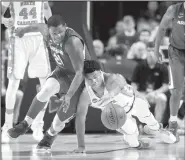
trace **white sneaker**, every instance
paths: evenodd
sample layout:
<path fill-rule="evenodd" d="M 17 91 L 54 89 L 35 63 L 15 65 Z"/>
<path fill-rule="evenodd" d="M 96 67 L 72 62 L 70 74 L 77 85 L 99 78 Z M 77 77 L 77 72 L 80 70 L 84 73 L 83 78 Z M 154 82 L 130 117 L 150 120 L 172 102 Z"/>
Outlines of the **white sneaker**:
<path fill-rule="evenodd" d="M 7 133 L 8 129 L 12 128 L 11 127 L 11 126 L 7 124 L 3 124 L 5 125 L 2 127 L 1 141 L 1 143 L 9 143 L 10 141 L 10 139 Z"/>
<path fill-rule="evenodd" d="M 43 131 L 44 122 L 34 122 L 31 127 L 31 128 L 33 132 L 32 137 L 33 135 L 33 138 L 37 141 L 41 141 L 43 137 L 44 136 Z"/>

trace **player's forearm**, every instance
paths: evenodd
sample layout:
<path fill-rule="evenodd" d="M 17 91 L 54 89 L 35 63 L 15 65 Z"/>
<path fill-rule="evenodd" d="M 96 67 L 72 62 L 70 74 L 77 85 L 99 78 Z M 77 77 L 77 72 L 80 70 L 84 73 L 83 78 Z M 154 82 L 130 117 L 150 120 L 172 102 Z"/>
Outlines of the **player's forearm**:
<path fill-rule="evenodd" d="M 37 32 L 41 32 L 42 33 L 40 25 L 42 24 L 36 24 L 28 26 L 24 28 L 23 27 L 24 33 Z"/>
<path fill-rule="evenodd" d="M 84 116 L 79 115 L 77 114 L 75 123 L 76 125 L 76 131 L 78 143 L 78 147 L 81 148 L 85 148 L 85 139 L 84 141 L 85 137 L 84 139 L 85 131 L 85 121 L 86 117 Z"/>
<path fill-rule="evenodd" d="M 84 78 L 82 72 L 83 71 L 77 71 L 74 78 L 73 79 L 68 91 L 67 94 L 71 99 L 72 97 L 75 93 L 81 84 Z"/>
<path fill-rule="evenodd" d="M 159 27 L 156 37 L 155 44 L 155 50 L 157 54 L 159 51 L 159 50 L 161 43 L 162 40 L 165 35 L 166 31 L 166 28 L 162 27 Z"/>

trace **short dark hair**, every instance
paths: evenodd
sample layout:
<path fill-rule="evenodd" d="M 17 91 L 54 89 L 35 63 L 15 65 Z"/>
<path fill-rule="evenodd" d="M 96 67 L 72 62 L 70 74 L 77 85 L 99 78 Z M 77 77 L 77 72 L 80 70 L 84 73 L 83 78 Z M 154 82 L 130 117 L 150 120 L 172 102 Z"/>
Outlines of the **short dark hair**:
<path fill-rule="evenodd" d="M 62 17 L 63 16 L 58 15 L 54 15 L 49 18 L 47 23 L 48 27 L 57 27 L 62 24 L 62 25 L 66 25 L 66 23 Z"/>
<path fill-rule="evenodd" d="M 100 63 L 94 60 L 85 60 L 84 63 L 84 67 L 83 71 L 84 75 L 85 75 L 89 73 L 91 73 L 95 71 L 101 70 L 101 68 Z"/>

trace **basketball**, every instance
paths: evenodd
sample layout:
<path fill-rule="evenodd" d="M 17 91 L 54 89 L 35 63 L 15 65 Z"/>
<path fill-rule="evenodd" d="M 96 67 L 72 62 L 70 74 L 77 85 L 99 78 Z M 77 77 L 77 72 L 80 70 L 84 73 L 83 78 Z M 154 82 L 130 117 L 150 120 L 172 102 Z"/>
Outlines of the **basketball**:
<path fill-rule="evenodd" d="M 101 120 L 104 126 L 109 129 L 111 130 L 115 130 L 118 129 L 124 125 L 126 120 L 126 113 L 123 107 L 120 106 L 116 104 L 114 104 L 111 102 L 107 104 L 101 114 Z"/>

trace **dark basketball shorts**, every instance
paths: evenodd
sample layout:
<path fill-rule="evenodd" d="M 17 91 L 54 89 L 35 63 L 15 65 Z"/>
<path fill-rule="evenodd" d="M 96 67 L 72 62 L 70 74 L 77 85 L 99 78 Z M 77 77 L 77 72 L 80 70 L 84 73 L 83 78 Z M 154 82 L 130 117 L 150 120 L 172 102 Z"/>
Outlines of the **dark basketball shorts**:
<path fill-rule="evenodd" d="M 170 45 L 168 50 L 169 58 L 169 80 L 170 80 L 169 84 L 169 88 L 171 89 L 175 89 L 183 91 L 184 87 L 184 83 L 185 69 L 185 50 L 180 50 Z"/>
<path fill-rule="evenodd" d="M 74 77 L 74 74 L 70 74 L 70 73 L 58 67 L 56 67 L 56 68 L 48 78 L 52 77 L 56 79 L 60 84 L 60 89 L 59 93 L 56 94 L 58 98 L 60 98 L 67 93 L 68 90 Z M 61 121 L 66 121 L 66 123 L 68 122 L 75 117 L 75 116 L 77 109 L 78 102 L 81 94 L 85 86 L 85 84 L 83 81 L 82 83 L 76 92 L 71 99 L 69 108 L 67 112 L 65 113 L 64 114 L 63 109 L 64 108 L 60 107 L 57 113 Z"/>

